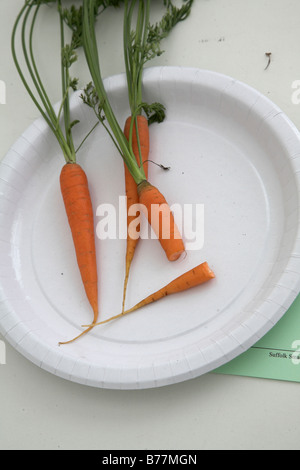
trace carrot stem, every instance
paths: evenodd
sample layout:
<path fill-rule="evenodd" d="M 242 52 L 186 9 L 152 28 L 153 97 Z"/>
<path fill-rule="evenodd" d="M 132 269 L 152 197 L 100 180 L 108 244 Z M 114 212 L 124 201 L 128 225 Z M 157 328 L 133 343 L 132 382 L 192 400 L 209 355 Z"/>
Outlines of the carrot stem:
<path fill-rule="evenodd" d="M 95 29 L 95 0 L 83 0 L 83 45 L 87 63 L 99 98 L 103 104 L 103 109 L 109 125 L 114 135 L 121 154 L 137 184 L 144 180 L 145 177 L 142 171 L 137 164 L 135 157 L 130 150 L 128 143 L 112 109 L 105 89 L 101 74 L 100 64 Z"/>
<path fill-rule="evenodd" d="M 71 162 L 75 161 L 75 155 L 70 148 L 64 135 L 59 125 L 58 117 L 56 115 L 53 107 L 42 83 L 36 64 L 33 51 L 33 39 L 34 29 L 40 7 L 42 2 L 37 2 L 33 0 L 27 0 L 18 15 L 14 24 L 11 39 L 11 47 L 13 60 L 19 75 L 24 86 L 30 97 L 54 134 L 63 152 L 66 162 Z M 16 51 L 16 37 L 21 21 L 21 45 L 26 67 L 32 81 L 33 87 L 29 85 L 29 83 L 22 70 Z M 29 52 L 26 38 L 27 24 L 32 10 L 33 12 L 29 34 Z M 36 91 L 37 97 L 35 95 Z"/>

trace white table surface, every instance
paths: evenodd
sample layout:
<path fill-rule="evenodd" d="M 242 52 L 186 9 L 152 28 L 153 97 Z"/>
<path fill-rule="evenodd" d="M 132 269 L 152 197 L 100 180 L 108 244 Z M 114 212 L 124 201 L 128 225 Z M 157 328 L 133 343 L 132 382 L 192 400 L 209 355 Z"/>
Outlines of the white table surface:
<path fill-rule="evenodd" d="M 239 449 L 300 449 L 300 384 L 278 381 L 210 374 L 182 383 L 162 388 L 138 391 L 114 391 L 91 388 L 68 382 L 38 368 L 6 344 L 6 365 L 0 365 L 0 449 L 50 450 L 85 449 L 119 450 L 142 449 L 164 450 Z M 173 65 L 197 67 L 224 73 L 249 84 L 267 96 L 281 108 L 300 129 L 300 104 L 292 103 L 293 83 L 300 78 L 300 0 L 195 0 L 194 10 L 188 21 L 180 25 L 165 44 L 166 52 L 152 65 Z M 6 83 L 6 104 L 0 104 L 0 159 L 4 156 L 10 147 L 23 131 L 40 115 L 24 91 L 11 59 L 10 38 L 13 22 L 24 0 L 2 0 L 0 6 L 0 79 Z M 59 90 L 54 84 L 58 68 L 56 63 L 58 38 L 53 29 L 53 19 L 50 9 L 44 17 L 41 37 L 49 38 L 46 45 L 38 44 L 38 52 L 46 51 L 41 63 L 49 69 L 49 89 L 54 103 L 60 99 Z M 114 41 L 121 40 L 121 30 L 115 33 L 109 22 L 112 13 L 108 13 L 103 27 L 103 74 L 107 76 L 123 72 L 122 51 L 118 47 L 112 52 Z M 264 71 L 267 62 L 266 52 L 272 52 L 271 65 Z M 122 21 L 121 12 L 114 12 L 114 21 Z"/>

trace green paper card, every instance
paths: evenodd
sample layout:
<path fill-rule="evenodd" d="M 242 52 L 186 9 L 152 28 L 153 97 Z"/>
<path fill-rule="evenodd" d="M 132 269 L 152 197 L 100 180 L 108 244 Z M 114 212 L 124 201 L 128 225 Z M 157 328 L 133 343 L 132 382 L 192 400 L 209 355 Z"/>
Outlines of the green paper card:
<path fill-rule="evenodd" d="M 295 301 L 280 321 L 257 343 L 247 351 L 235 359 L 214 371 L 216 373 L 234 375 L 299 382 L 300 382 L 300 295 Z"/>

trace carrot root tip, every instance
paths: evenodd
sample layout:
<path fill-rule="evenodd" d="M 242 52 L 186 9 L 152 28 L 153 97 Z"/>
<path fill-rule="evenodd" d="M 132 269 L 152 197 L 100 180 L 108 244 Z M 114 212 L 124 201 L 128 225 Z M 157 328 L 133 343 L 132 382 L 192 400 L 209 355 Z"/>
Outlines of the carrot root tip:
<path fill-rule="evenodd" d="M 81 326 L 87 329 L 72 339 L 64 342 L 60 342 L 59 341 L 58 346 L 70 344 L 74 342 L 92 330 L 96 325 L 96 324 L 94 321 L 91 325 L 87 325 Z"/>

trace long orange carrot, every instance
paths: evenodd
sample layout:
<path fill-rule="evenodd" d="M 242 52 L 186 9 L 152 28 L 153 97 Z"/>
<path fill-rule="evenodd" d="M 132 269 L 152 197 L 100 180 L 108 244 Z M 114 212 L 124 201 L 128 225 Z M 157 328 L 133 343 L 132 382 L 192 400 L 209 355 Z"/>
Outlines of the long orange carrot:
<path fill-rule="evenodd" d="M 62 99 L 58 113 L 51 104 L 51 100 L 42 81 L 34 54 L 34 32 L 41 6 L 50 2 L 27 0 L 18 15 L 13 28 L 11 42 L 13 60 L 22 82 L 29 96 L 40 112 L 60 147 L 66 163 L 61 170 L 60 178 L 61 190 L 73 238 L 77 260 L 82 279 L 89 302 L 93 310 L 93 324 L 98 320 L 98 302 L 96 256 L 94 233 L 93 212 L 87 178 L 84 171 L 77 163 L 77 158 L 73 136 L 73 128 L 79 121 L 71 119 L 70 101 L 71 89 L 76 88 L 76 80 L 70 80 L 70 68 L 77 59 L 76 49 L 81 45 L 82 26 L 80 22 L 82 17 L 82 11 L 73 7 L 69 10 L 65 10 L 62 6 L 62 0 L 57 0 L 57 8 L 60 30 L 60 72 L 59 77 L 61 85 Z M 72 37 L 70 45 L 65 43 L 65 21 L 72 28 Z M 22 62 L 19 61 L 17 51 L 17 33 L 20 28 L 21 36 L 21 52 L 23 56 Z M 26 75 L 31 78 L 29 82 Z M 96 8 L 93 13 L 97 14 Z M 24 67 L 26 73 L 22 72 Z M 86 137 L 79 147 L 84 143 Z"/>
<path fill-rule="evenodd" d="M 136 123 L 132 124 L 132 119 L 131 115 L 126 121 L 124 129 L 124 134 L 127 140 L 131 142 L 133 152 L 139 166 L 142 162 L 146 178 L 148 177 L 148 162 L 150 142 L 149 141 L 149 127 L 147 118 L 139 114 L 136 118 Z M 130 224 L 134 221 L 135 217 L 128 214 L 131 206 L 139 203 L 139 199 L 136 182 L 129 171 L 127 166 L 124 162 L 125 180 L 125 186 L 127 201 L 127 240 L 126 255 L 125 276 L 123 294 L 123 311 L 124 311 L 127 288 L 129 277 L 130 268 L 139 239 L 140 238 L 131 238 L 129 231 Z M 140 230 L 138 226 L 136 230 Z"/>
<path fill-rule="evenodd" d="M 143 210 L 161 245 L 164 250 L 169 261 L 176 261 L 185 251 L 184 244 L 180 233 L 175 223 L 173 214 L 171 211 L 170 207 L 165 198 L 157 188 L 146 181 L 145 181 L 138 185 L 139 202 Z"/>
<path fill-rule="evenodd" d="M 93 211 L 91 199 L 86 175 L 81 166 L 75 163 L 70 163 L 63 166 L 60 177 L 61 190 L 68 219 L 72 235 L 79 269 L 87 297 L 92 308 L 94 317 L 92 325 L 96 323 L 98 318 L 98 282 L 96 257 Z M 73 342 L 77 337 L 67 343 Z"/>
<path fill-rule="evenodd" d="M 94 326 L 101 325 L 109 322 L 116 319 L 120 318 L 125 315 L 136 311 L 169 295 L 181 292 L 200 285 L 216 277 L 214 273 L 209 266 L 207 262 L 205 262 L 178 277 L 167 285 L 163 287 L 154 293 L 148 296 L 130 309 L 124 312 L 101 322 L 96 323 Z M 82 325 L 86 327 L 90 325 Z"/>

